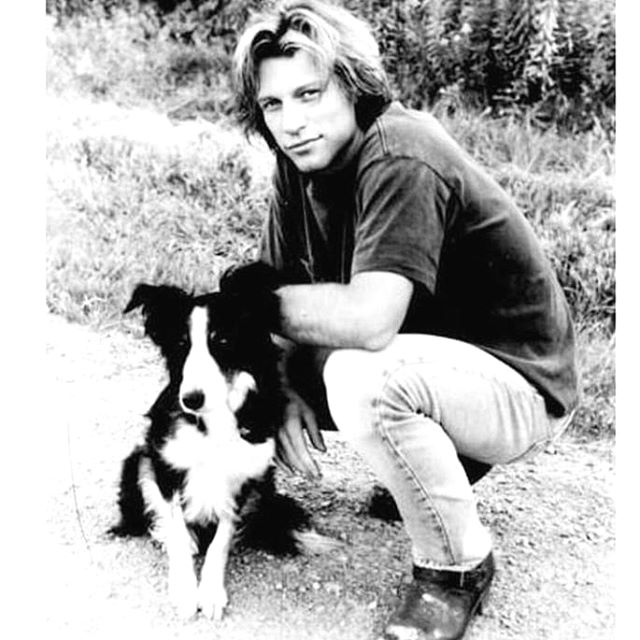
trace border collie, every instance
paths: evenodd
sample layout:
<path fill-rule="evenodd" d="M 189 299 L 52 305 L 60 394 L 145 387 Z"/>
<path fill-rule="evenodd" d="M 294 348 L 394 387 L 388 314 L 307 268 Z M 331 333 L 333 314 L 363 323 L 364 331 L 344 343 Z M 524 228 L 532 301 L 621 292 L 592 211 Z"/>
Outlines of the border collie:
<path fill-rule="evenodd" d="M 143 445 L 136 447 L 123 463 L 119 493 L 120 523 L 110 530 L 117 535 L 152 535 L 164 545 L 168 556 L 168 581 L 170 598 L 180 615 L 188 618 L 198 612 L 219 621 L 228 602 L 225 581 L 226 564 L 232 543 L 282 554 L 328 550 L 333 542 L 309 529 L 309 517 L 294 500 L 275 492 L 273 459 L 275 433 L 282 423 L 285 404 L 277 346 L 272 342 L 270 330 L 280 314 L 274 273 L 266 264 L 254 263 L 226 272 L 220 280 L 220 291 L 195 297 L 175 287 L 138 284 L 124 313 L 142 307 L 146 334 L 161 349 L 170 379 L 147 414 L 150 422 Z M 199 552 L 205 555 L 198 584 L 192 556 Z"/>

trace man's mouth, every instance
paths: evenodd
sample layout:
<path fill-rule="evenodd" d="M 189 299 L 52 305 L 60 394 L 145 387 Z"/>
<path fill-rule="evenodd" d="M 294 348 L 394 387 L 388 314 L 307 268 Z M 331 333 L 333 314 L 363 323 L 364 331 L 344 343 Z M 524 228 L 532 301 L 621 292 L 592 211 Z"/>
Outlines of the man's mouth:
<path fill-rule="evenodd" d="M 312 144 L 317 141 L 322 137 L 317 135 L 317 137 L 306 139 L 302 141 L 291 144 L 286 147 L 286 150 L 290 152 L 295 152 L 304 150 Z"/>

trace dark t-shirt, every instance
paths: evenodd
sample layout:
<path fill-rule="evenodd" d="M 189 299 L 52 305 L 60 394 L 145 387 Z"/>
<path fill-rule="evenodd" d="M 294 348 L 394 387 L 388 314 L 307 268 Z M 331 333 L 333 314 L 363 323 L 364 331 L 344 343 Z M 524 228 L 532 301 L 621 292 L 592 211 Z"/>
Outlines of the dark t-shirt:
<path fill-rule="evenodd" d="M 360 132 L 347 151 L 339 169 L 327 175 L 302 176 L 288 159 L 279 155 L 275 175 L 273 200 L 262 241 L 261 258 L 280 269 L 289 282 L 349 282 L 353 274 L 366 271 L 385 271 L 400 274 L 414 281 L 414 294 L 401 332 L 426 333 L 459 339 L 481 347 L 516 369 L 541 391 L 552 414 L 561 415 L 573 409 L 578 401 L 573 328 L 566 299 L 529 223 L 496 182 L 480 169 L 429 114 L 405 109 L 394 102 L 364 133 Z"/>

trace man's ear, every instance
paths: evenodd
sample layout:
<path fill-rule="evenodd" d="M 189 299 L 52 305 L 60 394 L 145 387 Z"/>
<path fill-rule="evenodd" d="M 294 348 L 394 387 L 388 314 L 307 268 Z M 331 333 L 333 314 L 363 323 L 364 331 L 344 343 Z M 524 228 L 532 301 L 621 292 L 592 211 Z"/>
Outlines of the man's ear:
<path fill-rule="evenodd" d="M 185 302 L 189 299 L 189 295 L 178 287 L 163 285 L 158 286 L 141 283 L 136 286 L 129 302 L 123 312 L 127 313 L 141 306 L 145 320 L 144 324 L 146 333 L 157 345 L 161 346 L 166 343 L 166 339 L 171 330 L 175 328 L 175 319 L 185 313 Z"/>

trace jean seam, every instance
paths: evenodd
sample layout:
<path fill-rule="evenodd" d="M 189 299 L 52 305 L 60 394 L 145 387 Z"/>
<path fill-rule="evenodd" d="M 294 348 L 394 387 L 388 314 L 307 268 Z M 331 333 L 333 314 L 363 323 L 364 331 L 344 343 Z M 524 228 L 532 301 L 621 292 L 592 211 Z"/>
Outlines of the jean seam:
<path fill-rule="evenodd" d="M 388 381 L 393 372 L 384 372 L 384 379 L 380 394 L 374 398 L 375 429 L 387 445 L 391 453 L 407 476 L 416 490 L 419 496 L 433 515 L 434 519 L 445 545 L 447 553 L 452 562 L 457 561 L 453 552 L 450 538 L 443 521 L 442 517 L 435 506 L 429 493 L 423 485 L 417 478 L 415 473 L 400 451 L 388 432 L 382 425 L 383 421 L 380 406 L 382 402 L 382 395 L 387 387 Z"/>

